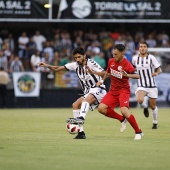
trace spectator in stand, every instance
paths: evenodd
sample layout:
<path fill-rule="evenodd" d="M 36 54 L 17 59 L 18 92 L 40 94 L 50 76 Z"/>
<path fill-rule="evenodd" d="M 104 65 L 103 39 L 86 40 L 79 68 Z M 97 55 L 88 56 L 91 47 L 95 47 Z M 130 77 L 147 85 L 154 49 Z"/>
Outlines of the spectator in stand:
<path fill-rule="evenodd" d="M 73 48 L 77 48 L 78 46 L 82 46 L 83 44 L 83 42 L 80 36 L 78 36 L 77 38 L 76 36 L 75 42 L 73 44 Z"/>
<path fill-rule="evenodd" d="M 46 41 L 45 44 L 45 46 L 43 50 L 43 53 L 48 53 L 49 57 L 49 63 L 53 60 L 54 50 L 51 46 L 49 41 Z"/>
<path fill-rule="evenodd" d="M 12 52 L 16 51 L 15 50 L 15 42 L 13 36 L 13 34 L 11 32 L 8 37 L 8 38 L 5 39 L 6 43 L 7 41 L 9 45 L 9 50 Z"/>
<path fill-rule="evenodd" d="M 135 52 L 135 44 L 133 39 L 131 35 L 127 35 L 126 40 L 126 51 L 129 51 L 131 54 L 132 56 Z"/>
<path fill-rule="evenodd" d="M 50 71 L 50 69 L 45 67 L 42 67 L 41 70 L 41 74 L 42 78 L 41 87 L 44 88 L 48 88 L 50 84 L 51 87 L 51 80 L 49 83 L 49 79 L 48 76 L 51 76 Z M 42 56 L 41 61 L 47 64 L 51 64 L 49 62 L 49 53 L 43 53 L 43 58 Z"/>
<path fill-rule="evenodd" d="M 26 54 L 26 46 L 29 41 L 29 38 L 27 37 L 27 33 L 25 32 L 24 31 L 18 39 L 18 55 L 20 59 L 21 59 L 25 58 Z"/>
<path fill-rule="evenodd" d="M 38 72 L 42 69 L 38 67 L 38 63 L 40 63 L 41 62 L 40 53 L 37 49 L 35 52 L 31 57 L 30 63 L 32 71 L 37 72 Z"/>
<path fill-rule="evenodd" d="M 126 44 L 125 37 L 124 35 L 120 35 L 116 41 L 115 39 L 115 45 L 120 44 L 126 45 L 124 44 Z"/>
<path fill-rule="evenodd" d="M 7 85 L 10 80 L 9 77 L 8 73 L 6 71 L 5 72 L 3 67 L 0 67 L 0 96 L 2 100 L 2 108 L 6 108 L 7 106 Z"/>
<path fill-rule="evenodd" d="M 149 47 L 153 48 L 157 46 L 157 43 L 155 39 L 154 38 L 154 34 L 150 33 L 148 36 L 148 39 L 147 37 L 146 41 L 148 45 L 148 47 Z"/>
<path fill-rule="evenodd" d="M 2 67 L 4 71 L 8 72 L 8 61 L 6 56 L 5 55 L 3 50 L 0 50 L 0 67 Z"/>
<path fill-rule="evenodd" d="M 42 35 L 41 35 L 40 31 L 37 30 L 35 33 L 35 36 L 34 34 L 33 39 L 36 44 L 37 51 L 38 49 L 41 53 L 43 49 L 43 44 L 46 40 L 46 38 Z"/>
<path fill-rule="evenodd" d="M 9 48 L 9 42 L 6 40 L 4 40 L 4 43 L 2 48 L 4 52 L 4 54 L 7 58 L 8 62 L 10 60 L 12 53 L 10 49 Z"/>
<path fill-rule="evenodd" d="M 3 40 L 0 36 L 0 50 L 2 50 Z"/>
<path fill-rule="evenodd" d="M 53 58 L 52 62 L 51 60 L 51 65 L 57 66 L 58 64 L 59 66 L 60 58 L 60 53 L 59 52 L 55 52 Z"/>
<path fill-rule="evenodd" d="M 61 54 L 61 58 L 59 62 L 59 66 L 64 66 L 66 64 L 70 62 L 70 61 L 68 57 L 64 51 L 63 51 L 59 54 Z"/>
<path fill-rule="evenodd" d="M 156 38 L 157 40 L 157 47 L 169 47 L 169 36 L 164 32 L 166 31 L 162 31 L 162 32 L 158 34 Z"/>
<path fill-rule="evenodd" d="M 10 71 L 11 73 L 14 72 L 19 72 L 24 71 L 24 67 L 21 61 L 17 55 L 16 56 L 15 54 L 14 59 L 11 63 L 10 67 Z"/>
<path fill-rule="evenodd" d="M 164 29 L 161 33 L 162 35 L 162 46 L 165 47 L 169 47 L 169 36 L 165 31 Z"/>
<path fill-rule="evenodd" d="M 30 60 L 31 56 L 35 53 L 36 49 L 36 43 L 34 41 L 32 35 L 29 39 L 29 42 L 27 44 L 27 55 L 26 55 L 28 60 Z"/>
<path fill-rule="evenodd" d="M 70 34 L 68 32 L 65 32 L 61 33 L 61 48 L 62 50 L 68 48 L 70 48 L 71 50 L 72 46 L 72 42 L 70 38 Z"/>
<path fill-rule="evenodd" d="M 106 66 L 106 62 L 104 58 L 104 53 L 100 51 L 100 48 L 98 47 L 94 47 L 92 50 L 92 51 L 94 54 L 93 60 L 97 62 L 104 70 Z"/>
<path fill-rule="evenodd" d="M 54 50 L 56 51 L 60 51 L 61 49 L 61 45 L 60 34 L 58 33 L 56 33 L 54 37 Z"/>

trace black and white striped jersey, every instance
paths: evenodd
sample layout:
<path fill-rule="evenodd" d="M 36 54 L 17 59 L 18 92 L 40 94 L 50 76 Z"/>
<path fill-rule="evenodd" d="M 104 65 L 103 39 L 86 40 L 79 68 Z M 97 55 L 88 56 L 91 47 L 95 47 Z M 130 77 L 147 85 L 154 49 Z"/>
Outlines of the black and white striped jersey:
<path fill-rule="evenodd" d="M 96 83 L 100 81 L 101 79 L 102 81 L 102 77 L 97 75 L 88 73 L 86 66 L 87 66 L 93 71 L 100 72 L 105 70 L 97 63 L 93 60 L 91 59 L 87 59 L 87 64 L 84 66 L 83 67 L 77 64 L 77 62 L 75 62 L 69 63 L 65 65 L 65 68 L 70 71 L 73 70 L 75 71 L 79 79 L 82 89 L 85 95 L 86 94 L 89 92 L 90 88 L 95 87 Z M 99 87 L 105 88 L 105 85 L 103 84 Z"/>
<path fill-rule="evenodd" d="M 8 69 L 6 68 L 6 64 L 4 63 L 7 63 L 7 57 L 5 56 L 1 56 L 0 59 L 0 67 L 4 68 L 4 70 Z"/>
<path fill-rule="evenodd" d="M 137 82 L 138 87 L 143 87 L 152 88 L 156 87 L 155 79 L 156 78 L 152 77 L 152 73 L 154 73 L 156 69 L 160 67 L 160 65 L 157 60 L 153 55 L 149 54 L 147 54 L 149 55 L 145 57 L 141 57 L 138 55 L 133 56 L 132 61 L 133 66 L 135 67 L 137 71 L 140 76 L 139 80 L 138 78 L 138 84 Z"/>
<path fill-rule="evenodd" d="M 11 66 L 10 67 L 12 68 L 13 72 L 18 72 L 22 71 L 22 67 L 23 65 L 21 61 L 20 60 L 18 61 L 13 60 L 11 63 Z"/>

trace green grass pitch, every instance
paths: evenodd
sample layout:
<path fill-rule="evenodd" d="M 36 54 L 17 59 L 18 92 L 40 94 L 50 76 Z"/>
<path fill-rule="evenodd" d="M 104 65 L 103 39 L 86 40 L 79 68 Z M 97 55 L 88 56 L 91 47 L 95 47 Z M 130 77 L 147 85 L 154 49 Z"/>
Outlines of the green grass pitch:
<path fill-rule="evenodd" d="M 149 118 L 145 118 L 142 112 L 142 109 L 130 109 L 135 116 L 145 136 L 139 141 L 134 141 L 134 131 L 128 123 L 125 133 L 119 133 L 120 123 L 116 120 L 110 119 L 98 113 L 96 109 L 94 112 L 89 111 L 86 117 L 86 121 L 84 126 L 87 137 L 85 140 L 74 140 L 72 135 L 67 132 L 65 127 L 66 125 L 65 121 L 68 117 L 72 117 L 72 112 L 71 108 L 66 109 L 0 109 L 0 170 L 76 170 L 74 169 L 83 170 L 166 170 L 170 169 L 170 108 L 159 108 L 159 122 L 157 130 L 151 130 L 152 120 L 151 109 Z M 119 108 L 115 110 L 119 112 Z"/>

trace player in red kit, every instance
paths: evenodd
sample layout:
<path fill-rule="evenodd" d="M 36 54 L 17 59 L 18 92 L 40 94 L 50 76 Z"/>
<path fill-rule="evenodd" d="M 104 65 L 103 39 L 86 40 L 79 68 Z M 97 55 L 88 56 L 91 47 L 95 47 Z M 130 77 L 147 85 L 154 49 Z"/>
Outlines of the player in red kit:
<path fill-rule="evenodd" d="M 102 114 L 110 118 L 118 119 L 123 125 L 124 123 L 124 128 L 119 130 L 122 132 L 125 130 L 126 126 L 125 121 L 127 120 L 133 128 L 135 131 L 135 136 L 134 140 L 139 140 L 142 138 L 143 134 L 136 121 L 134 116 L 130 113 L 129 108 L 130 88 L 129 82 L 129 78 L 139 79 L 139 75 L 137 74 L 135 69 L 129 61 L 125 58 L 124 59 L 125 46 L 121 44 L 117 44 L 113 50 L 112 53 L 114 58 L 111 58 L 108 63 L 108 68 L 107 68 L 105 76 L 103 77 L 103 81 L 98 82 L 98 85 L 102 84 L 106 77 L 110 76 L 111 78 L 111 84 L 109 92 L 105 95 L 98 107 L 98 111 Z M 114 111 L 114 108 L 119 105 L 120 107 L 121 112 L 122 116 Z"/>

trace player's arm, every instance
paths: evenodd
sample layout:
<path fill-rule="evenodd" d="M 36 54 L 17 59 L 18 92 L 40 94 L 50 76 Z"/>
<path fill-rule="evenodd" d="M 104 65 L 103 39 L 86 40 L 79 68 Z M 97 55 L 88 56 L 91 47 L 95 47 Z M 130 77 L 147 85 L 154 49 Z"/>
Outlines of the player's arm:
<path fill-rule="evenodd" d="M 103 76 L 101 81 L 97 82 L 96 86 L 98 86 L 102 85 L 107 78 L 110 77 L 110 73 L 109 73 L 105 71 L 105 72 L 104 76 Z"/>
<path fill-rule="evenodd" d="M 93 71 L 92 75 L 93 74 L 95 74 L 102 77 L 103 78 L 106 72 L 107 71 L 96 72 L 98 71 Z"/>
<path fill-rule="evenodd" d="M 157 67 L 159 68 L 155 69 L 155 71 L 152 75 L 152 77 L 159 75 L 162 71 L 161 67 Z"/>
<path fill-rule="evenodd" d="M 61 70 L 65 70 L 67 69 L 63 66 L 53 66 L 43 62 L 41 62 L 37 65 L 40 67 L 44 67 L 48 68 L 53 71 L 57 72 Z"/>
<path fill-rule="evenodd" d="M 129 78 L 138 79 L 140 78 L 139 74 L 136 73 L 136 71 L 129 74 L 125 71 L 123 69 L 121 72 L 123 75 L 124 76 Z"/>
<path fill-rule="evenodd" d="M 98 72 L 100 71 L 94 71 L 93 69 L 93 71 L 87 66 L 86 65 L 87 71 L 91 74 L 95 74 L 99 76 L 104 77 L 104 76 L 106 72 L 107 71 L 103 71 L 105 70 Z"/>

